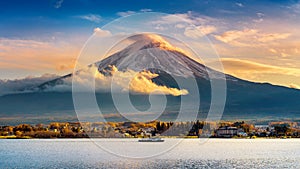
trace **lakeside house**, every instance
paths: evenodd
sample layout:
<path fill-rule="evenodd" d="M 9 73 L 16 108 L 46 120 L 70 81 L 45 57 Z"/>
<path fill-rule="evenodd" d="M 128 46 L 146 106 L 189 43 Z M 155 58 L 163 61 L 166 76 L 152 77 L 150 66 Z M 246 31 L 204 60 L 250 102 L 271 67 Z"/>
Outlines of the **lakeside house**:
<path fill-rule="evenodd" d="M 257 124 L 254 126 L 257 131 L 265 132 L 270 130 L 270 126 L 268 125 L 261 124 Z"/>
<path fill-rule="evenodd" d="M 223 126 L 225 127 L 222 127 L 216 130 L 216 136 L 218 137 L 222 137 L 229 138 L 235 136 L 237 136 L 238 132 L 238 131 L 237 127 Z"/>
<path fill-rule="evenodd" d="M 245 129 L 239 128 L 238 127 L 237 135 L 241 137 L 248 137 L 248 134 L 243 130 Z"/>

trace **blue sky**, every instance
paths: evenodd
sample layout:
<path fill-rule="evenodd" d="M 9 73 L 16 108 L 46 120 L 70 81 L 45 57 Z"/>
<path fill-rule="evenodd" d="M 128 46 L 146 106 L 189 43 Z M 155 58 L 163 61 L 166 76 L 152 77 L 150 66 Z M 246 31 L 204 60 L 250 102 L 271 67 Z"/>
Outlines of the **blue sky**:
<path fill-rule="evenodd" d="M 192 11 L 204 15 L 220 18 L 224 18 L 235 21 L 242 20 L 256 16 L 258 12 L 267 13 L 269 17 L 286 17 L 282 15 L 287 10 L 286 7 L 297 3 L 297 1 L 250 1 L 252 0 L 244 1 L 198 1 L 200 0 L 186 1 L 179 0 L 165 1 L 158 0 L 150 1 L 142 0 L 120 1 L 105 1 L 83 0 L 66 0 L 30 1 L 13 0 L 9 1 L 0 1 L 0 17 L 1 22 L 0 27 L 0 33 L 1 37 L 20 37 L 29 38 L 37 36 L 50 36 L 56 32 L 71 33 L 78 33 L 76 32 L 88 33 L 89 30 L 93 30 L 95 26 L 101 26 L 119 17 L 118 12 L 134 11 L 138 12 L 142 9 L 150 9 L 155 12 L 174 13 L 184 13 L 188 11 Z M 88 16 L 89 14 L 100 18 L 93 22 L 93 21 L 81 18 L 80 16 Z"/>
<path fill-rule="evenodd" d="M 95 28 L 99 28 L 119 17 L 137 12 L 160 12 L 177 15 L 190 21 L 203 31 L 214 44 L 221 58 L 225 68 L 225 72 L 251 81 L 266 82 L 288 86 L 300 87 L 300 48 L 300 2 L 295 0 L 256 0 L 234 1 L 208 0 L 204 1 L 198 0 L 185 1 L 181 0 L 164 1 L 160 0 L 147 1 L 145 0 L 115 1 L 77 0 L 57 0 L 31 1 L 11 0 L 9 1 L 0 1 L 0 79 L 9 79 L 22 78 L 28 76 L 41 76 L 46 73 L 62 75 L 72 71 L 73 63 L 85 42 L 93 33 Z"/>

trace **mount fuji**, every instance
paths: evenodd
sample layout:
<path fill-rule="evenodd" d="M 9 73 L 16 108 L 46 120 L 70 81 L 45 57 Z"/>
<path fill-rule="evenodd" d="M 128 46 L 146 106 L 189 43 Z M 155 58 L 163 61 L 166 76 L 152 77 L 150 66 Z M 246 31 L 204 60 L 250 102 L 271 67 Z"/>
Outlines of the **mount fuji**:
<path fill-rule="evenodd" d="M 188 90 L 188 95 L 200 95 L 200 102 L 195 102 L 191 99 L 189 104 L 196 104 L 200 105 L 198 119 L 205 118 L 211 105 L 211 80 L 220 81 L 226 80 L 227 87 L 226 92 L 227 93 L 223 119 L 255 119 L 300 118 L 300 91 L 298 90 L 266 83 L 256 83 L 240 79 L 236 77 L 216 71 L 190 58 L 186 52 L 173 46 L 161 37 L 157 35 L 147 34 L 137 35 L 131 37 L 132 43 L 123 49 L 100 61 L 93 64 L 92 65 L 97 67 L 99 73 L 107 77 L 111 76 L 112 66 L 116 67 L 119 72 L 125 72 L 129 70 L 137 72 L 147 71 L 157 75 L 149 80 L 159 86 L 163 86 L 169 89 L 184 89 Z M 39 120 L 46 121 L 68 121 L 76 120 L 72 98 L 72 93 L 69 91 L 62 91 L 48 90 L 51 88 L 66 83 L 66 80 L 72 78 L 73 74 L 69 74 L 23 90 L 32 90 L 32 92 L 5 95 L 0 97 L 0 113 L 3 118 L 12 119 L 11 124 L 14 119 L 22 117 L 31 124 Z M 105 91 L 96 93 L 98 106 L 102 108 L 104 114 L 106 113 L 109 120 L 119 121 L 125 119 L 121 116 L 116 116 L 111 114 L 117 111 L 112 100 L 111 93 Z M 162 120 L 171 120 L 175 118 L 180 107 L 181 96 L 167 95 L 167 105 L 165 111 L 160 118 Z M 131 102 L 137 109 L 146 110 L 149 106 L 149 95 L 144 93 L 130 95 Z M 198 87 L 195 91 L 188 83 L 196 81 Z M 177 82 L 182 82 L 187 85 L 181 86 Z M 0 124 L 4 122 L 0 118 Z"/>

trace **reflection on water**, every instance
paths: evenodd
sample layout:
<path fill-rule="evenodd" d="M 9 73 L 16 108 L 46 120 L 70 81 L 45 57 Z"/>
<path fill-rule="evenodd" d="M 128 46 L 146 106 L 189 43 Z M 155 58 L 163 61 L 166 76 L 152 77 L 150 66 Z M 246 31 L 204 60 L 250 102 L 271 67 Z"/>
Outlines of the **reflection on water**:
<path fill-rule="evenodd" d="M 0 140 L 0 168 L 300 168 L 300 139 L 288 139 L 284 140 L 276 139 L 247 140 L 229 139 L 211 139 L 203 143 L 196 139 L 187 139 L 183 141 L 170 151 L 162 155 L 147 159 L 127 159 L 116 156 L 101 149 L 89 139 L 49 139 L 47 140 L 38 139 L 34 140 Z M 110 141 L 114 147 L 121 151 L 130 148 L 134 149 L 138 143 L 136 140 L 106 139 L 98 139 L 97 142 L 104 142 L 108 146 Z M 153 146 L 145 146 L 144 151 L 148 151 L 151 147 L 155 148 L 158 143 L 145 143 Z M 127 148 L 123 149 L 124 143 L 125 140 Z M 166 142 L 173 140 L 166 139 Z"/>
<path fill-rule="evenodd" d="M 101 166 L 101 168 L 157 168 L 218 168 L 218 169 L 222 168 L 226 169 L 237 168 L 246 169 L 244 168 L 249 168 L 253 169 L 258 168 L 268 168 L 272 169 L 277 168 L 299 168 L 299 161 L 286 159 L 285 160 L 275 159 L 238 159 L 216 160 L 190 160 L 186 159 L 180 160 L 170 160 L 166 159 L 168 160 L 134 161 L 123 162 L 109 163 L 100 163 L 96 166 Z"/>

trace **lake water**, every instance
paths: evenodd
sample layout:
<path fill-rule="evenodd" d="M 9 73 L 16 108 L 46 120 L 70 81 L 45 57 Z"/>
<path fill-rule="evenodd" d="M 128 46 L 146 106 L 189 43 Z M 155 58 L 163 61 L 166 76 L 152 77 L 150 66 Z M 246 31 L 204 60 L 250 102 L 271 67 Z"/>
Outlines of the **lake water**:
<path fill-rule="evenodd" d="M 193 139 L 166 139 L 164 143 L 140 143 L 135 139 L 98 139 L 94 140 L 86 139 L 49 139 L 13 140 L 5 139 L 0 141 L 0 168 L 296 168 L 300 169 L 300 139 L 257 139 L 253 140 L 247 139 L 211 139 L 207 140 Z M 152 156 L 147 159 L 146 156 Z M 144 158 L 136 158 L 144 156 Z"/>

